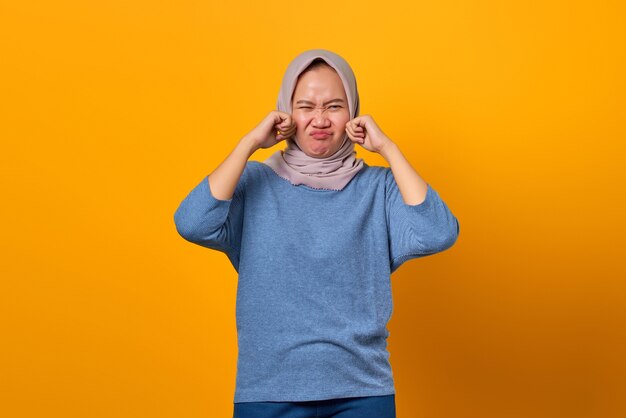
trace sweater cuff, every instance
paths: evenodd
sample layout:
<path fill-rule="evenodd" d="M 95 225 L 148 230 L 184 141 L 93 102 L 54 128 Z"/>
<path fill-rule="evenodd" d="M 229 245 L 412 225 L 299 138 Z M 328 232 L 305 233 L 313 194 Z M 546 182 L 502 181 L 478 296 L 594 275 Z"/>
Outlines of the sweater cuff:
<path fill-rule="evenodd" d="M 209 208 L 213 208 L 220 205 L 229 206 L 232 201 L 232 197 L 226 200 L 219 199 L 214 196 L 210 188 L 209 179 L 208 181 L 208 174 L 204 179 L 202 183 L 201 189 L 202 193 L 205 197 L 205 198 L 209 203 Z"/>
<path fill-rule="evenodd" d="M 419 204 L 411 205 L 404 204 L 405 207 L 414 212 L 420 213 L 427 210 L 432 206 L 435 192 L 432 188 L 428 182 L 427 184 L 427 190 L 425 200 Z"/>

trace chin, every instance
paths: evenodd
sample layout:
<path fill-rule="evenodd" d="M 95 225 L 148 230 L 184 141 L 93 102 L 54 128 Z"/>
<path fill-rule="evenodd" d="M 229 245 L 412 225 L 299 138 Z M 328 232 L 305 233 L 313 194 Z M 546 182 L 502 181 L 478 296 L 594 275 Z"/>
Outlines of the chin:
<path fill-rule="evenodd" d="M 330 150 L 330 152 L 328 152 L 325 150 L 321 153 L 316 153 L 311 149 L 306 150 L 309 151 L 306 153 L 315 158 L 326 158 L 336 153 L 339 149 L 337 148 L 333 150 Z"/>

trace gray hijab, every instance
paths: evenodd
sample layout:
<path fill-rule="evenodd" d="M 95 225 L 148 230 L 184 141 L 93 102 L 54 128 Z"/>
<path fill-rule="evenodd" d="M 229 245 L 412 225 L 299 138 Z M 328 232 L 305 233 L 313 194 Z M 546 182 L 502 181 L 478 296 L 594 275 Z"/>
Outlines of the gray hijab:
<path fill-rule="evenodd" d="M 356 157 L 355 145 L 345 132 L 341 147 L 332 155 L 325 158 L 315 158 L 308 155 L 301 149 L 297 143 L 295 135 L 285 140 L 287 144 L 286 149 L 277 151 L 263 162 L 274 170 L 281 177 L 287 180 L 294 185 L 303 184 L 316 189 L 342 190 L 346 185 L 363 167 L 364 160 Z M 292 114 L 292 97 L 299 76 L 315 58 L 321 58 L 336 70 L 342 81 L 349 105 L 350 120 L 359 115 L 359 97 L 354 74 L 347 61 L 337 54 L 331 51 L 322 49 L 312 49 L 303 52 L 293 59 L 288 66 L 283 78 L 277 102 L 277 110 Z"/>

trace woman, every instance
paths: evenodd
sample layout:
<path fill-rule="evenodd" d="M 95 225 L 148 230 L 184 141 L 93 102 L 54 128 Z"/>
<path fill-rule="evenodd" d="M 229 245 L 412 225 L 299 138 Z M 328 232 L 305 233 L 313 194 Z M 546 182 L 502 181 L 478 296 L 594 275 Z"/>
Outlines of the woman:
<path fill-rule="evenodd" d="M 459 222 L 433 188 L 418 175 L 393 141 L 387 137 L 369 115 L 359 116 L 359 97 L 353 71 L 343 58 L 329 50 L 315 49 L 300 53 L 287 67 L 279 94 L 277 110 L 269 113 L 259 125 L 242 138 L 225 160 L 187 195 L 174 214 L 178 233 L 190 242 L 225 253 L 239 274 L 236 305 L 238 353 L 234 417 L 395 417 L 395 390 L 386 339 L 389 334 L 386 327 L 392 312 L 390 275 L 405 261 L 443 251 L 454 244 L 459 234 Z M 356 157 L 355 144 L 384 157 L 391 167 L 370 166 Z M 285 140 L 286 148 L 262 162 L 248 160 L 257 149 L 271 147 Z"/>

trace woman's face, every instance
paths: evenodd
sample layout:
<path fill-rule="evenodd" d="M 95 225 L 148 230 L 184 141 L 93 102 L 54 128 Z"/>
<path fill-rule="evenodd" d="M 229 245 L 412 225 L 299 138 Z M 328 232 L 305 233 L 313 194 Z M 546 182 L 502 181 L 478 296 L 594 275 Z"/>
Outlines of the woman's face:
<path fill-rule="evenodd" d="M 324 158 L 334 154 L 341 146 L 345 131 L 345 126 L 350 119 L 349 109 L 346 94 L 341 79 L 335 70 L 326 66 L 322 66 L 300 75 L 294 91 L 292 102 L 292 117 L 296 126 L 296 136 L 299 147 L 308 155 L 315 158 Z"/>

